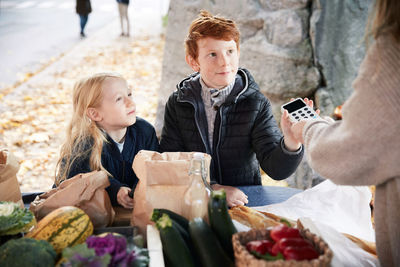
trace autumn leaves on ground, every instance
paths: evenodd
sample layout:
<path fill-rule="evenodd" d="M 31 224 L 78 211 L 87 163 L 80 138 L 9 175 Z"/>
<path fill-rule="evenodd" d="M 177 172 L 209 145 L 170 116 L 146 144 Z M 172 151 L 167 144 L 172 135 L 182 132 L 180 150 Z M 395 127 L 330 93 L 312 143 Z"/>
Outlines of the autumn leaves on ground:
<path fill-rule="evenodd" d="M 138 116 L 142 117 L 154 124 L 157 101 L 157 94 L 160 84 L 164 42 L 163 38 L 157 37 L 124 38 L 111 36 L 106 42 L 100 38 L 87 39 L 64 55 L 60 56 L 56 62 L 49 64 L 39 72 L 17 86 L 0 89 L 0 149 L 8 148 L 20 161 L 20 169 L 17 175 L 20 186 L 22 192 L 43 191 L 50 189 L 53 183 L 56 164 L 59 154 L 60 147 L 64 139 L 64 134 L 72 109 L 72 89 L 75 82 L 81 78 L 99 72 L 118 72 L 124 76 L 133 90 Z"/>

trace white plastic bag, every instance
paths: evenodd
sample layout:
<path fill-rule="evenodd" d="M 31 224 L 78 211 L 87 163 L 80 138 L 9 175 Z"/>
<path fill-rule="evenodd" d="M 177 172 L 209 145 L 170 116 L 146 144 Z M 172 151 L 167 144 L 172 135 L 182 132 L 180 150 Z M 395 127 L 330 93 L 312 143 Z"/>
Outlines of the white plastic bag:
<path fill-rule="evenodd" d="M 333 252 L 333 257 L 331 263 L 331 267 L 339 267 L 344 266 L 353 267 L 362 266 L 369 267 L 380 266 L 378 259 L 362 249 L 342 234 L 337 231 L 333 228 L 320 222 L 314 221 L 308 218 L 299 218 L 304 228 L 308 228 L 312 232 L 322 237 L 322 238 L 329 246 Z"/>
<path fill-rule="evenodd" d="M 343 233 L 347 233 L 368 241 L 375 242 L 375 234 L 371 220 L 371 213 L 369 204 L 371 200 L 372 195 L 368 187 L 364 186 L 346 186 L 336 185 L 328 179 L 318 185 L 295 195 L 283 202 L 255 208 L 259 210 L 273 213 L 296 221 L 299 217 L 307 217 L 330 226 L 339 232 Z"/>
<path fill-rule="evenodd" d="M 368 187 L 364 186 L 343 186 L 334 184 L 329 179 L 314 187 L 306 190 L 293 196 L 284 202 L 255 208 L 257 210 L 269 212 L 294 220 L 301 218 L 309 218 L 308 225 L 303 225 L 322 237 L 328 244 L 331 248 L 334 254 L 331 266 L 379 266 L 378 260 L 372 255 L 364 251 L 341 234 L 346 233 L 368 241 L 375 242 L 375 232 L 372 226 L 370 206 L 369 205 L 372 195 Z"/>

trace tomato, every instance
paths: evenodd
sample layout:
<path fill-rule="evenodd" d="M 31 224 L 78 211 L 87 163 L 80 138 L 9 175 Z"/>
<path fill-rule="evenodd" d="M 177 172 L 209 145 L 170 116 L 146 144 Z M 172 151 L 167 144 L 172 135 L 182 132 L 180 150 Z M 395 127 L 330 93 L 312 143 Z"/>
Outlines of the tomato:
<path fill-rule="evenodd" d="M 275 243 L 269 240 L 255 240 L 247 243 L 246 246 L 247 250 L 251 252 L 252 251 L 254 251 L 262 255 L 266 254 L 267 253 L 271 253 L 272 248 L 274 244 Z"/>
<path fill-rule="evenodd" d="M 282 224 L 282 225 L 275 226 L 275 227 L 271 229 L 270 234 L 271 238 L 276 242 L 283 238 L 302 238 L 298 229 L 296 228 L 292 228 Z"/>
<path fill-rule="evenodd" d="M 301 247 L 286 247 L 283 252 L 283 257 L 284 255 L 285 260 L 299 260 L 297 261 L 304 260 L 311 260 L 319 257 L 319 254 L 313 247 L 309 246 L 305 246 Z"/>
<path fill-rule="evenodd" d="M 303 238 L 282 238 L 275 244 L 278 244 L 280 253 L 281 252 L 283 252 L 286 247 L 298 247 L 311 246 L 312 248 L 312 244 L 310 241 L 306 240 Z"/>

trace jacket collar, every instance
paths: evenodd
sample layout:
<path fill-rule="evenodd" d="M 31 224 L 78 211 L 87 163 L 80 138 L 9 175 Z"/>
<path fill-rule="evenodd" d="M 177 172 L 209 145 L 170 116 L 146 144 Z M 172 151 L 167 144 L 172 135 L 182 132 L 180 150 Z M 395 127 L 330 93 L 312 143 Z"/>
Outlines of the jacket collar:
<path fill-rule="evenodd" d="M 239 68 L 237 73 L 236 78 L 235 84 L 233 90 L 227 98 L 224 105 L 228 105 L 236 102 L 242 98 L 250 94 L 254 93 L 254 90 L 259 91 L 259 87 L 255 82 L 249 71 L 243 68 Z M 196 72 L 181 81 L 177 86 L 178 96 L 177 98 L 179 102 L 186 102 L 184 101 L 192 102 L 195 100 L 200 101 L 201 97 L 200 72 Z"/>

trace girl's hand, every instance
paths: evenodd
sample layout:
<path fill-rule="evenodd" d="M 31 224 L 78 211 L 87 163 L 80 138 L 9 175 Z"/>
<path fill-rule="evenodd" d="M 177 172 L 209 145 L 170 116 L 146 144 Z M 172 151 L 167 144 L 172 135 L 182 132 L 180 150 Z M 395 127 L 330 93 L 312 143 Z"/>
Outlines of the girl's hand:
<path fill-rule="evenodd" d="M 281 117 L 281 126 L 284 137 L 284 143 L 286 148 L 290 151 L 294 151 L 298 150 L 303 142 L 302 131 L 305 124 L 305 121 L 301 121 L 296 123 L 291 122 L 289 118 L 289 114 L 287 110 L 284 110 Z M 305 98 L 304 101 L 310 108 L 313 108 L 313 101 L 308 99 L 309 98 Z M 321 112 L 318 110 L 315 111 L 318 115 Z"/>
<path fill-rule="evenodd" d="M 239 189 L 235 187 L 229 186 L 225 186 L 217 184 L 213 184 L 215 185 L 212 185 L 213 190 L 225 189 L 226 195 L 227 205 L 230 207 L 239 206 L 237 205 L 242 205 L 242 206 L 248 203 L 248 196 L 245 194 Z"/>
<path fill-rule="evenodd" d="M 117 199 L 118 203 L 124 207 L 125 208 L 129 208 L 129 209 L 133 208 L 133 198 L 130 198 L 129 195 L 128 195 L 131 190 L 129 187 L 121 187 L 118 192 L 117 195 Z"/>

